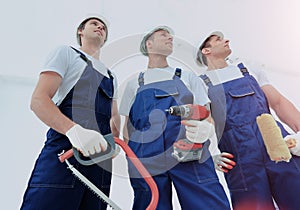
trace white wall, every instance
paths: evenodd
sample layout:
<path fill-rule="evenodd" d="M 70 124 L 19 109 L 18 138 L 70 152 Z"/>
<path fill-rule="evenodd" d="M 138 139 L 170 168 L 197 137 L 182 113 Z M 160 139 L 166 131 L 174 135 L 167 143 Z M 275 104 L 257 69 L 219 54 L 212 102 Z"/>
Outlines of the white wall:
<path fill-rule="evenodd" d="M 1 105 L 0 114 L 1 118 L 0 123 L 2 148 L 1 152 L 2 166 L 0 184 L 1 188 L 0 193 L 1 198 L 0 209 L 18 209 L 21 202 L 21 198 L 24 192 L 25 187 L 29 177 L 29 173 L 33 166 L 35 160 L 44 141 L 45 127 L 29 110 L 29 102 L 34 83 L 33 80 L 27 78 L 6 77 L 0 76 L 0 91 Z"/>

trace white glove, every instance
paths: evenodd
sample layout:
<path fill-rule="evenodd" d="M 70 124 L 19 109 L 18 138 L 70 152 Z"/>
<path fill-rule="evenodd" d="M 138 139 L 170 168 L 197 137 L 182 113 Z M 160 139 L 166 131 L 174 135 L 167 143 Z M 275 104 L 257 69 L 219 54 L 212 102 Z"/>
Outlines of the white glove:
<path fill-rule="evenodd" d="M 283 139 L 286 141 L 290 139 L 294 139 L 296 144 L 295 146 L 289 148 L 289 149 L 291 153 L 292 154 L 298 156 L 300 156 L 300 132 L 299 130 L 296 134 L 288 135 Z"/>
<path fill-rule="evenodd" d="M 185 125 L 186 131 L 186 135 L 187 139 L 194 143 L 202 143 L 204 142 L 213 136 L 215 132 L 214 125 L 206 120 L 198 121 L 200 120 L 184 120 L 183 119 L 182 124 Z"/>
<path fill-rule="evenodd" d="M 107 143 L 103 136 L 100 133 L 93 130 L 86 129 L 82 127 L 78 124 L 76 124 L 66 132 L 66 135 L 71 143 L 73 147 L 80 151 L 83 155 L 87 157 L 96 153 L 98 153 L 107 149 Z"/>
<path fill-rule="evenodd" d="M 234 156 L 232 154 L 224 152 L 223 152 L 220 154 L 215 155 L 212 157 L 216 169 L 225 173 L 226 173 L 233 168 L 236 164 L 233 160 L 231 160 Z"/>

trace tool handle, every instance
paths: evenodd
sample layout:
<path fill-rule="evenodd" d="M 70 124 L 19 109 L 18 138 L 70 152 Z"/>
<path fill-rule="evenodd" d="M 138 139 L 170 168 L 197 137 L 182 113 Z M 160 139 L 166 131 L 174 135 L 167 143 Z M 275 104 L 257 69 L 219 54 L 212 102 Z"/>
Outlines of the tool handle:
<path fill-rule="evenodd" d="M 74 155 L 74 156 L 79 163 L 83 165 L 92 165 L 103 161 L 108 159 L 112 158 L 115 153 L 116 148 L 114 138 L 112 134 L 106 134 L 108 135 L 104 135 L 104 137 L 108 144 L 107 151 L 99 153 L 96 154 L 87 158 L 85 157 L 75 148 L 74 147 L 63 154 L 59 156 L 59 160 L 62 162 L 71 157 Z"/>
<path fill-rule="evenodd" d="M 62 163 L 67 159 L 68 159 L 73 156 L 73 150 L 71 149 L 67 151 L 60 155 L 58 156 L 60 157 L 58 157 L 61 163 Z"/>
<path fill-rule="evenodd" d="M 207 108 L 205 106 L 197 105 L 192 105 L 194 111 L 192 116 L 191 119 L 198 120 L 203 120 L 207 118 L 208 116 L 209 118 L 210 113 L 209 109 L 208 111 Z"/>
<path fill-rule="evenodd" d="M 134 165 L 139 172 L 142 176 L 150 188 L 152 195 L 151 201 L 146 209 L 147 210 L 151 210 L 156 209 L 158 202 L 159 198 L 159 194 L 157 186 L 155 182 L 152 177 L 147 170 L 134 153 L 128 145 L 122 140 L 116 137 L 114 137 L 116 143 L 123 149 L 127 156 Z"/>
<path fill-rule="evenodd" d="M 152 177 L 147 170 L 134 153 L 128 145 L 122 140 L 116 137 L 114 137 L 114 141 L 121 147 L 126 154 L 127 156 L 134 165 L 146 182 L 150 188 L 152 195 L 152 196 L 151 200 L 146 210 L 151 210 L 156 209 L 158 202 L 159 198 L 159 194 L 157 186 L 155 182 Z M 77 149 L 71 149 L 66 152 L 60 155 L 59 158 L 60 162 L 63 162 L 74 155 L 75 153 L 73 152 Z M 95 163 L 94 160 L 93 163 Z"/>

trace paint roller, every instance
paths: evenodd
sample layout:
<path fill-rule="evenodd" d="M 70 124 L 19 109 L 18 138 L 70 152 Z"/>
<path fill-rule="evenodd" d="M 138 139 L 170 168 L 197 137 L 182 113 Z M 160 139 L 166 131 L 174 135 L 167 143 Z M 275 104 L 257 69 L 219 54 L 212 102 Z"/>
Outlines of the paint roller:
<path fill-rule="evenodd" d="M 256 119 L 257 124 L 263 138 L 263 140 L 267 150 L 267 152 L 271 160 L 276 162 L 283 161 L 289 162 L 292 156 L 289 150 L 289 148 L 295 146 L 295 140 L 290 138 L 287 142 L 283 139 L 281 131 L 277 124 L 272 115 L 268 114 L 263 114 L 259 116 Z"/>

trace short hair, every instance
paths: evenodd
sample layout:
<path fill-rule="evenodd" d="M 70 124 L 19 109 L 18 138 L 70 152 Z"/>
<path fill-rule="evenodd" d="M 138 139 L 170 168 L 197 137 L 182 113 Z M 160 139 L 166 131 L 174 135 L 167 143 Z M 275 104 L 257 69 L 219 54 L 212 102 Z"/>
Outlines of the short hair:
<path fill-rule="evenodd" d="M 85 24 L 90 20 L 95 19 L 99 21 L 104 25 L 106 33 L 106 38 L 105 36 L 104 44 L 107 40 L 108 34 L 107 25 L 103 20 L 98 17 L 96 17 L 92 16 L 94 17 L 89 17 L 85 19 L 81 22 L 77 28 L 76 35 L 78 44 L 81 46 L 82 46 L 81 37 L 78 32 L 81 30 L 83 30 L 85 28 Z"/>

